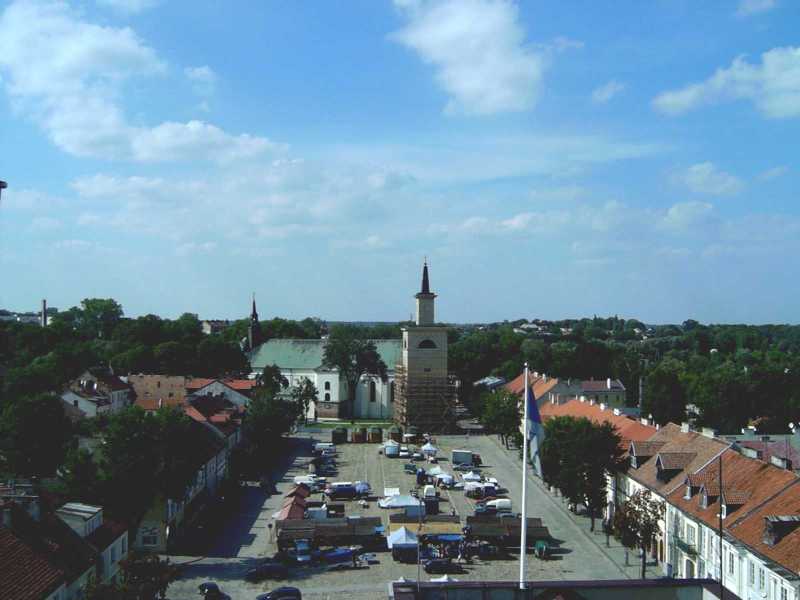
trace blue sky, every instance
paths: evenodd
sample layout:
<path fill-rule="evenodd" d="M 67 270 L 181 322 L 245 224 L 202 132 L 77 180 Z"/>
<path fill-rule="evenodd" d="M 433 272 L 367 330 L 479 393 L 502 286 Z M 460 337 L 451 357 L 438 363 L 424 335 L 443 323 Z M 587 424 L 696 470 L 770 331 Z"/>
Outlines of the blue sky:
<path fill-rule="evenodd" d="M 653 322 L 798 322 L 799 280 L 792 266 L 800 248 L 800 124 L 800 5 L 790 0 L 591 2 L 460 0 L 369 0 L 345 2 L 189 2 L 149 0 L 19 1 L 0 4 L 0 176 L 10 183 L 0 202 L 0 307 L 32 310 L 42 297 L 62 309 L 94 296 L 115 297 L 129 315 L 197 313 L 203 318 L 244 316 L 254 290 L 263 316 L 357 320 L 401 320 L 411 313 L 423 257 L 428 256 L 440 320 L 459 322 L 620 314 Z"/>

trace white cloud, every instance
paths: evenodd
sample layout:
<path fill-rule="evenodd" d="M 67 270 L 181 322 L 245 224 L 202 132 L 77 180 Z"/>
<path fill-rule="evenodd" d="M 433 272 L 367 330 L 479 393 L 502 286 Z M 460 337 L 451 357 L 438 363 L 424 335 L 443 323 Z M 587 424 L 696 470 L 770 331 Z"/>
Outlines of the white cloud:
<path fill-rule="evenodd" d="M 488 0 L 394 1 L 408 21 L 406 26 L 393 34 L 391 38 L 415 51 L 424 62 L 435 66 L 437 82 L 451 97 L 445 112 L 482 115 L 525 110 L 534 106 L 539 95 L 545 66 L 544 56 L 533 51 L 525 45 L 525 33 L 518 19 L 518 8 L 510 2 Z"/>
<path fill-rule="evenodd" d="M 736 58 L 728 68 L 720 69 L 706 81 L 689 85 L 681 89 L 662 93 L 653 100 L 654 108 L 668 115 L 679 115 L 702 106 L 735 100 L 751 100 L 762 114 L 770 118 L 787 118 L 800 117 L 800 47 L 783 47 L 773 49 L 761 54 L 761 63 L 751 64 L 742 56 Z"/>
<path fill-rule="evenodd" d="M 661 220 L 660 225 L 664 228 L 678 232 L 683 232 L 697 226 L 706 224 L 712 221 L 713 207 L 710 203 L 696 202 L 685 202 L 675 204 L 668 209 Z"/>
<path fill-rule="evenodd" d="M 625 89 L 625 85 L 615 80 L 611 80 L 605 84 L 594 89 L 591 96 L 593 101 L 596 103 L 606 103 L 620 93 Z"/>
<path fill-rule="evenodd" d="M 746 17 L 765 12 L 771 10 L 777 6 L 777 0 L 740 0 L 736 13 L 737 16 L 742 17 Z"/>
<path fill-rule="evenodd" d="M 155 6 L 158 2 L 158 0 L 96 0 L 99 5 L 114 9 L 120 12 L 128 14 L 134 14 L 142 12 Z"/>
<path fill-rule="evenodd" d="M 195 92 L 200 95 L 211 95 L 215 90 L 216 84 L 218 79 L 216 73 L 207 65 L 196 67 L 188 67 L 184 69 L 184 74 L 191 83 Z"/>
<path fill-rule="evenodd" d="M 788 167 L 784 166 L 777 166 L 767 170 L 763 172 L 758 175 L 758 179 L 764 181 L 772 180 L 780 177 L 784 175 L 789 171 Z"/>
<path fill-rule="evenodd" d="M 743 190 L 744 184 L 741 179 L 729 173 L 720 170 L 711 162 L 703 162 L 691 166 L 684 171 L 675 175 L 675 180 L 689 188 L 694 193 L 714 195 L 735 195 Z"/>
<path fill-rule="evenodd" d="M 563 36 L 558 36 L 553 41 L 553 47 L 558 53 L 570 50 L 577 50 L 582 49 L 585 45 L 583 41 L 573 39 Z"/>
<path fill-rule="evenodd" d="M 9 5 L 0 16 L 0 71 L 4 76 L 3 82 L 15 109 L 37 122 L 56 146 L 73 155 L 109 159 L 124 159 L 137 161 L 202 160 L 225 160 L 255 156 L 273 146 L 266 138 L 244 135 L 231 135 L 212 125 L 196 121 L 185 123 L 166 122 L 154 127 L 131 125 L 126 118 L 121 103 L 123 83 L 132 78 L 162 75 L 168 71 L 166 65 L 131 29 L 102 26 L 88 22 L 65 4 L 19 0 Z"/>

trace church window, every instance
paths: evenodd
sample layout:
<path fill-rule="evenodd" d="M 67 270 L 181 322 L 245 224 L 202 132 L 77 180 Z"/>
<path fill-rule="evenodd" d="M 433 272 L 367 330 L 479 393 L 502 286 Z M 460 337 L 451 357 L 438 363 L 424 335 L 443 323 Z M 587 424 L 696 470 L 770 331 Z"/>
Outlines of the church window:
<path fill-rule="evenodd" d="M 324 400 L 326 402 L 330 402 L 330 393 L 325 393 Z"/>
<path fill-rule="evenodd" d="M 389 401 L 390 403 L 394 402 L 395 388 L 395 383 L 391 381 L 389 388 Z"/>
<path fill-rule="evenodd" d="M 331 388 L 331 386 L 330 381 L 326 381 L 324 385 L 324 389 L 326 390 L 330 390 Z"/>
<path fill-rule="evenodd" d="M 433 349 L 437 348 L 436 344 L 430 339 L 426 339 L 421 341 L 418 345 L 419 350 L 420 349 Z"/>
<path fill-rule="evenodd" d="M 376 385 L 375 381 L 370 381 L 369 392 L 370 400 L 373 404 L 376 400 Z"/>

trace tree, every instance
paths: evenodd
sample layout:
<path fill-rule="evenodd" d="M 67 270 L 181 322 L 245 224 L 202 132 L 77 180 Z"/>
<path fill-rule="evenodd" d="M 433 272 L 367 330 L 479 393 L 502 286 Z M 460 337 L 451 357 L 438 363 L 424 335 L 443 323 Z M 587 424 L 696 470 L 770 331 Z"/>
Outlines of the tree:
<path fill-rule="evenodd" d="M 504 445 L 508 447 L 508 439 L 515 431 L 519 431 L 521 423 L 521 415 L 519 406 L 520 400 L 517 395 L 505 390 L 499 390 L 495 392 L 488 392 L 482 395 L 483 412 L 479 416 L 480 421 L 488 431 L 499 435 Z"/>
<path fill-rule="evenodd" d="M 643 408 L 644 412 L 652 414 L 655 421 L 660 424 L 671 422 L 680 423 L 685 420 L 686 406 L 686 392 L 681 378 L 684 366 L 681 362 L 673 358 L 666 358 L 647 375 L 644 384 L 644 391 Z"/>
<path fill-rule="evenodd" d="M 154 415 L 157 442 L 159 447 L 159 462 L 157 470 L 158 475 L 156 484 L 158 492 L 173 500 L 181 499 L 187 486 L 194 478 L 199 466 L 198 456 L 208 444 L 204 429 L 190 418 L 181 410 L 175 407 L 161 407 Z"/>
<path fill-rule="evenodd" d="M 128 557 L 120 561 L 122 575 L 119 582 L 103 584 L 91 580 L 85 590 L 85 600 L 164 600 L 169 585 L 178 577 L 178 567 L 171 564 L 169 558 L 161 560 L 158 555 L 135 551 L 130 553 Z"/>
<path fill-rule="evenodd" d="M 109 339 L 114 328 L 123 316 L 123 310 L 121 305 L 112 299 L 86 298 L 81 303 L 81 312 L 78 318 L 78 327 L 83 333 L 89 337 Z"/>
<path fill-rule="evenodd" d="M 53 475 L 64 459 L 71 434 L 71 426 L 65 415 L 62 400 L 57 396 L 49 394 L 40 394 L 7 402 L 0 415 L 0 452 L 5 463 L 5 469 L 16 475 L 27 477 L 40 477 Z"/>
<path fill-rule="evenodd" d="M 259 394 L 268 397 L 275 397 L 281 393 L 283 389 L 289 385 L 288 379 L 282 375 L 280 368 L 276 365 L 266 365 L 262 371 L 257 377 L 258 389 Z"/>
<path fill-rule="evenodd" d="M 279 395 L 269 395 L 266 391 L 262 390 L 255 393 L 248 406 L 242 425 L 245 438 L 251 446 L 257 460 L 262 460 L 275 449 L 283 435 L 289 432 L 296 419 L 296 407 L 291 400 Z"/>
<path fill-rule="evenodd" d="M 219 335 L 210 335 L 204 337 L 197 346 L 197 353 L 196 364 L 193 370 L 196 375 L 207 377 L 219 377 L 227 375 L 239 375 L 248 369 L 247 359 L 238 344 L 226 341 Z"/>
<path fill-rule="evenodd" d="M 99 481 L 99 469 L 90 452 L 80 448 L 73 448 L 67 454 L 65 462 L 61 469 L 61 475 L 65 485 L 67 497 L 71 500 L 86 503 L 97 502 L 99 491 L 98 487 Z"/>
<path fill-rule="evenodd" d="M 295 407 L 297 416 L 297 420 L 305 420 L 308 413 L 308 409 L 311 403 L 316 403 L 318 396 L 318 390 L 310 379 L 303 379 L 301 382 L 291 388 L 290 392 L 290 396 Z"/>
<path fill-rule="evenodd" d="M 181 375 L 189 372 L 192 364 L 194 363 L 195 355 L 192 347 L 186 344 L 175 341 L 171 341 L 160 344 L 155 347 L 153 352 L 157 367 L 159 373 L 171 375 Z"/>
<path fill-rule="evenodd" d="M 324 350 L 323 361 L 323 367 L 331 369 L 337 369 L 347 385 L 349 402 L 349 413 L 354 422 L 356 389 L 361 376 L 367 374 L 379 377 L 383 382 L 387 381 L 387 367 L 378 353 L 374 342 L 365 338 L 359 329 L 351 326 L 339 326 L 332 331 Z"/>
<path fill-rule="evenodd" d="M 664 518 L 665 506 L 663 502 L 652 496 L 650 490 L 639 490 L 630 497 L 622 506 L 618 507 L 615 513 L 613 525 L 614 531 L 624 546 L 641 550 L 641 578 L 646 579 L 646 554 L 652 544 L 659 529 L 659 521 Z"/>
<path fill-rule="evenodd" d="M 596 516 L 605 503 L 607 496 L 607 477 L 618 472 L 623 468 L 621 441 L 613 426 L 609 423 L 596 424 L 584 418 L 564 417 L 557 417 L 546 421 L 544 439 L 540 447 L 540 456 L 545 482 L 559 488 L 564 496 L 574 505 L 581 503 L 586 505 L 591 522 L 591 530 L 594 530 Z"/>

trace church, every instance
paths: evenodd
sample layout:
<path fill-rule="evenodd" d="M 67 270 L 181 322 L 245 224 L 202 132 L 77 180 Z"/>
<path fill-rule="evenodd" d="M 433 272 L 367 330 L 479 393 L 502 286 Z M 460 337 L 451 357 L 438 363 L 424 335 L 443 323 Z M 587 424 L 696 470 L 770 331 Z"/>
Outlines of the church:
<path fill-rule="evenodd" d="M 416 294 L 416 316 L 414 325 L 404 328 L 402 339 L 373 340 L 381 358 L 387 366 L 387 378 L 385 382 L 375 375 L 364 374 L 358 384 L 353 417 L 359 419 L 392 420 L 404 426 L 414 424 L 431 431 L 444 431 L 452 422 L 452 405 L 455 401 L 455 386 L 447 370 L 447 327 L 436 326 L 434 304 L 436 296 L 430 289 L 428 266 L 424 263 L 420 292 Z M 263 343 L 254 299 L 248 336 L 252 377 L 256 377 L 268 365 L 277 365 L 291 385 L 296 385 L 304 379 L 310 380 L 318 391 L 317 402 L 309 407 L 307 419 L 328 418 L 349 418 L 347 382 L 340 378 L 337 370 L 324 368 L 322 364 L 326 339 L 271 339 Z"/>

